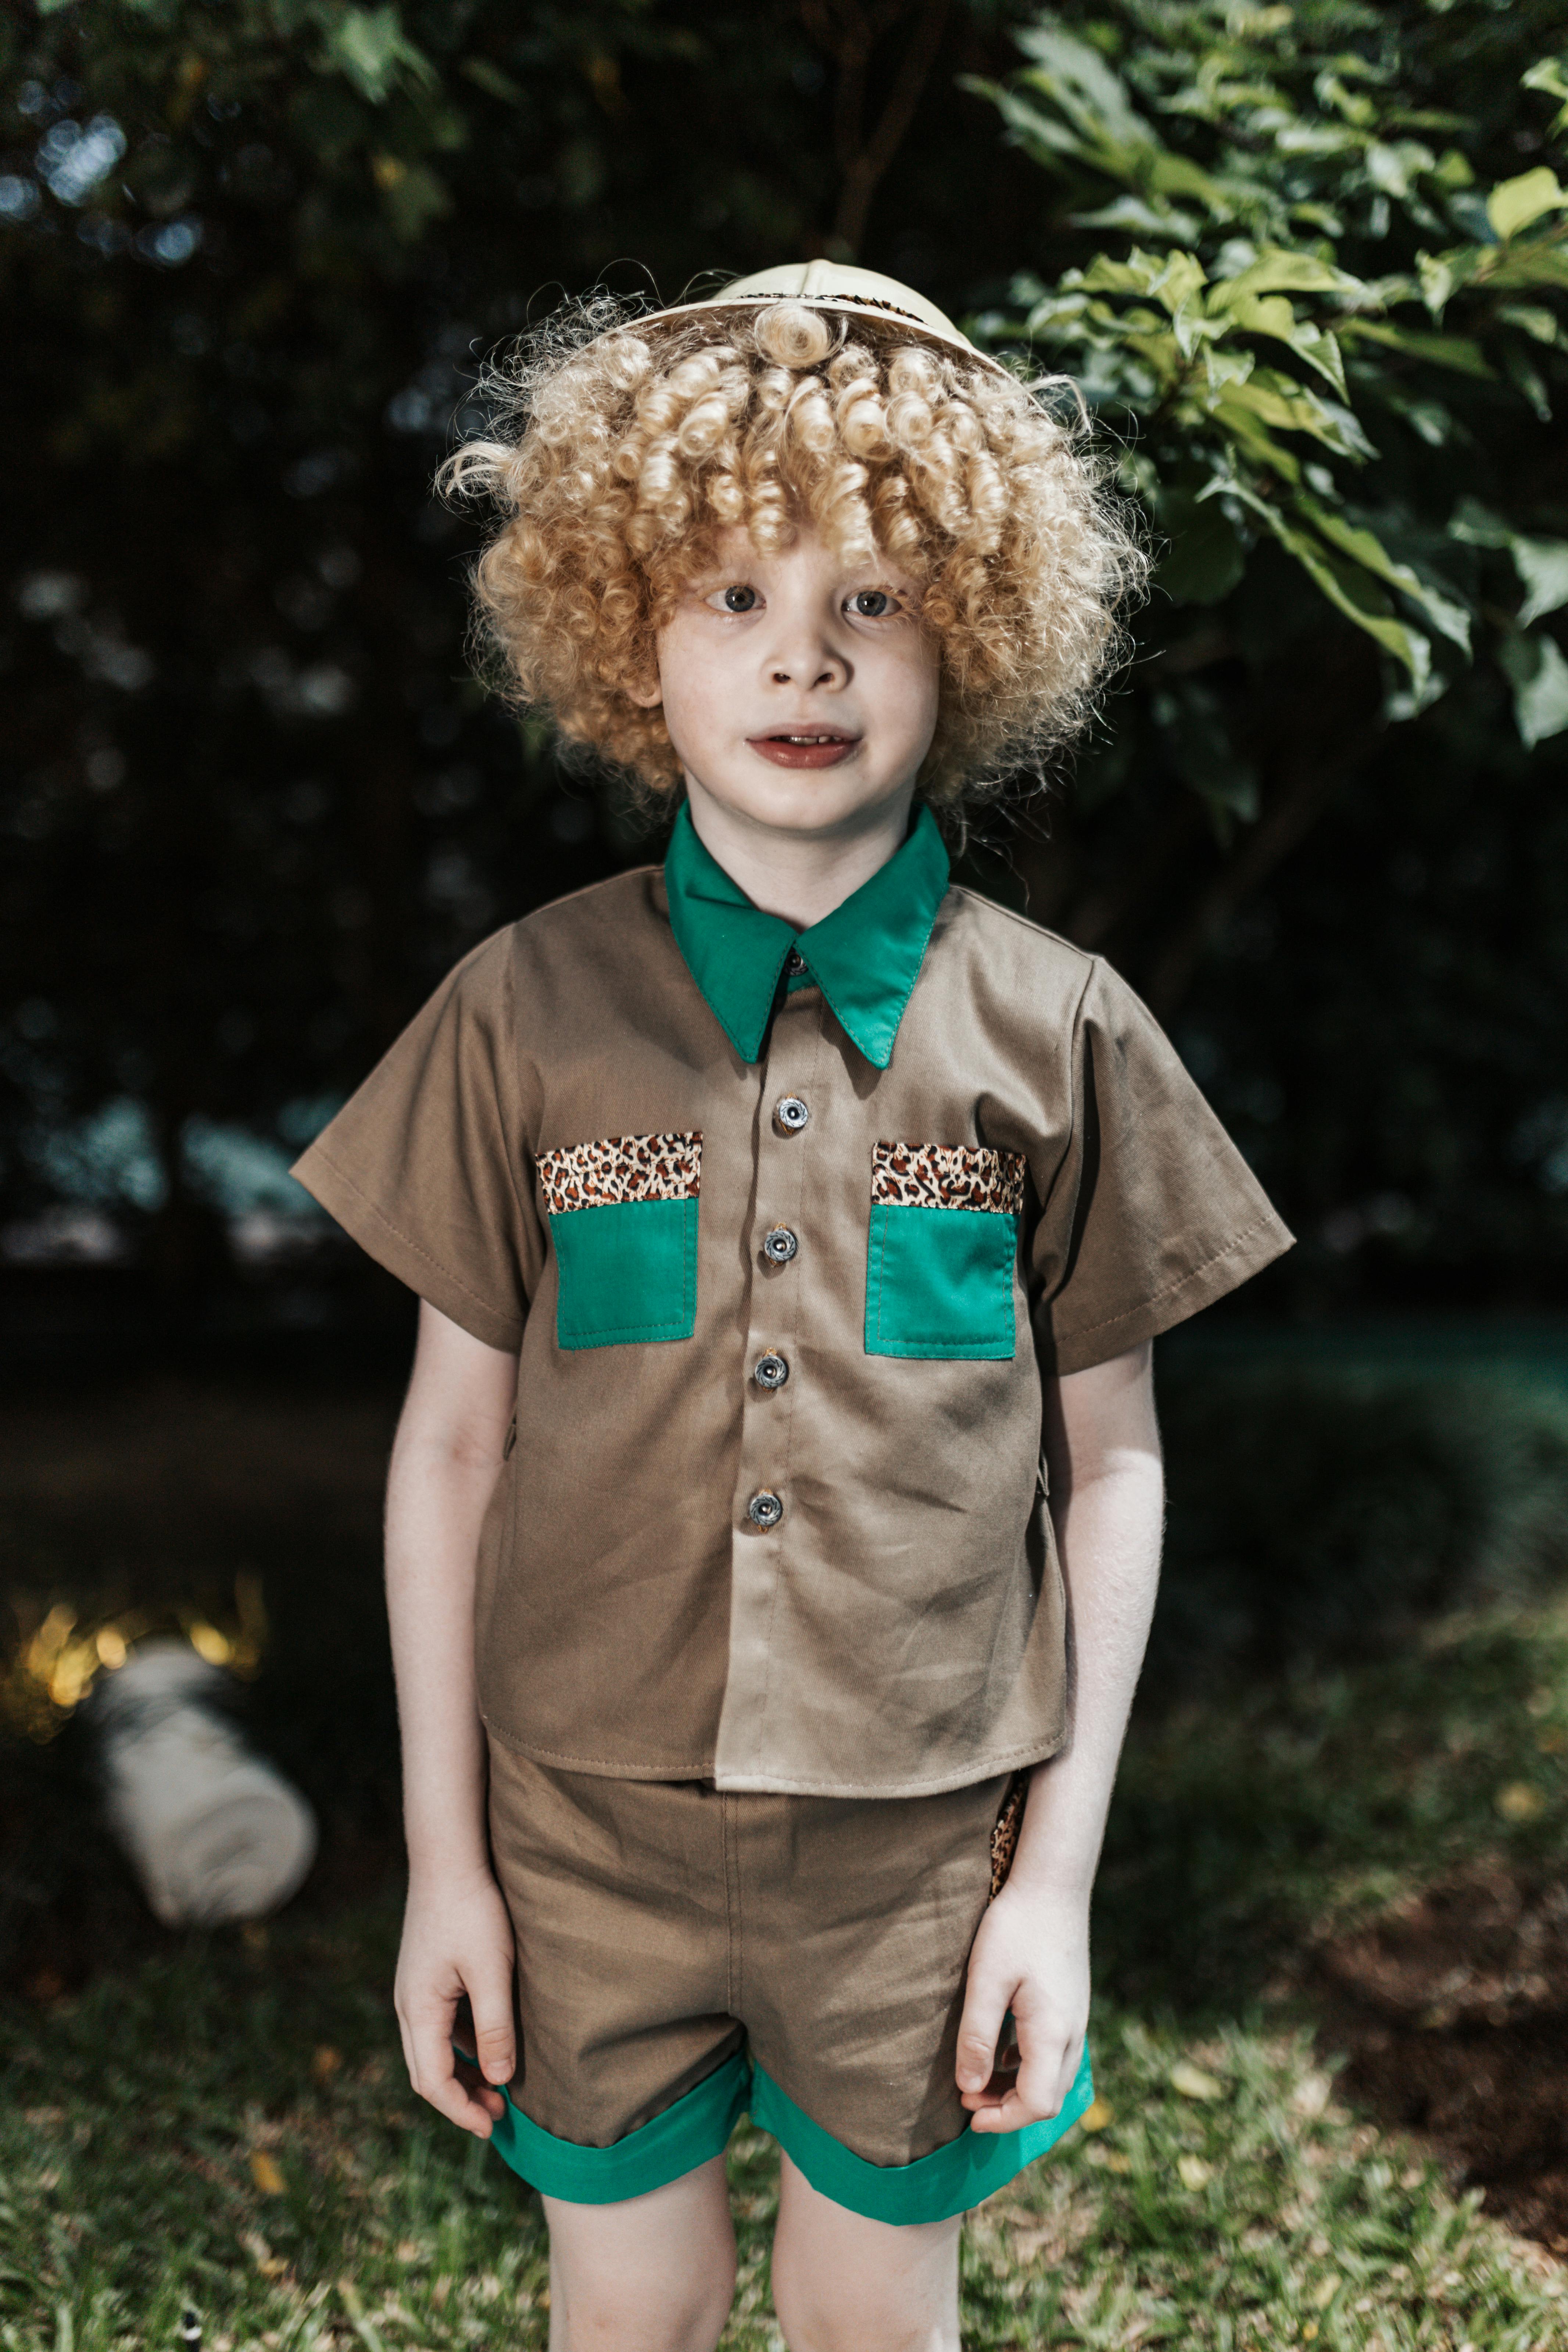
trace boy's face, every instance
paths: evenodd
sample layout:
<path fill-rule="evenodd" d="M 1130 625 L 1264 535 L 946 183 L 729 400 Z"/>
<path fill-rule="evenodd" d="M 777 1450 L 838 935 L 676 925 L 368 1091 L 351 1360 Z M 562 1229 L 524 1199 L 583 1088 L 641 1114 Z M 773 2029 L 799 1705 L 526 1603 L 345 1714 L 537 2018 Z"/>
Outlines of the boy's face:
<path fill-rule="evenodd" d="M 801 837 L 854 834 L 907 806 L 938 719 L 938 648 L 918 624 L 914 583 L 884 558 L 849 565 L 805 531 L 787 551 L 763 556 L 742 528 L 722 533 L 715 568 L 693 583 L 657 642 L 659 684 L 638 700 L 659 702 L 694 798 L 705 793 L 750 826 Z"/>

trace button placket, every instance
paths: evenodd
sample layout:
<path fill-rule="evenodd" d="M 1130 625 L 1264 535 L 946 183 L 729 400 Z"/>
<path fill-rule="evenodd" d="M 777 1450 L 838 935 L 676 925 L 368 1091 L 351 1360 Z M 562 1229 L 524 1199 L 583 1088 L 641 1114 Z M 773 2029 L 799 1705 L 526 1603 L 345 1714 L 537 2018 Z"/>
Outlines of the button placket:
<path fill-rule="evenodd" d="M 787 1573 L 792 1516 L 791 1451 L 795 1402 L 800 1380 L 801 1278 L 809 1263 L 810 1234 L 805 1230 L 808 1152 L 817 1132 L 810 1115 L 822 1059 L 823 1019 L 820 1004 L 795 1000 L 775 1014 L 761 1078 L 752 1224 L 748 1239 L 752 1273 L 742 1362 L 745 1368 L 731 1544 L 731 1657 L 719 1740 L 742 1771 L 762 1750 L 770 1677 L 771 1633 L 779 1579 Z M 777 1105 L 786 1099 L 800 1103 L 805 1115 L 791 1127 L 778 1120 Z"/>

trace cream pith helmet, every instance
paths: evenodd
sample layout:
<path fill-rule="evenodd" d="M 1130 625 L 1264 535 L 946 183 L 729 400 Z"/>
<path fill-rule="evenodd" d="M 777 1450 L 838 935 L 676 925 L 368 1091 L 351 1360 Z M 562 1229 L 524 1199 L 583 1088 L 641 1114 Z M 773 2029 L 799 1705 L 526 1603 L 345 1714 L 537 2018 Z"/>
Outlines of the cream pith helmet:
<path fill-rule="evenodd" d="M 907 330 L 1005 374 L 998 362 L 975 348 L 941 310 L 924 296 L 891 278 L 855 266 L 817 259 L 782 265 L 737 279 L 698 301 L 670 306 L 635 322 L 639 328 L 668 320 L 725 308 L 752 308 L 788 299 L 854 318 L 897 321 Z"/>

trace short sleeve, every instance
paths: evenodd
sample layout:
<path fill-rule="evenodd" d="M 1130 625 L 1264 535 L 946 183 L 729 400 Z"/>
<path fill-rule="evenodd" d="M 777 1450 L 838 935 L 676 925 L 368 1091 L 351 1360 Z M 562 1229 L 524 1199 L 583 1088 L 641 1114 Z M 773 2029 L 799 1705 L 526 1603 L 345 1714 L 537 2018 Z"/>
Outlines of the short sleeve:
<path fill-rule="evenodd" d="M 1292 1245 L 1290 1234 L 1158 1024 L 1129 986 L 1097 958 L 1079 1003 L 1072 1045 L 1072 1136 L 1036 1228 L 1032 1253 L 1037 1339 L 1045 1369 L 1058 1374 L 1089 1368 L 1155 1337 L 1237 1287 Z"/>
<path fill-rule="evenodd" d="M 521 1123 L 518 1109 L 510 932 L 488 940 L 459 964 L 294 1167 L 295 1177 L 369 1255 L 457 1324 L 487 1344 L 512 1353 L 521 1344 L 529 1297 L 538 1279 L 543 1243 L 530 1189 L 521 1183 Z"/>

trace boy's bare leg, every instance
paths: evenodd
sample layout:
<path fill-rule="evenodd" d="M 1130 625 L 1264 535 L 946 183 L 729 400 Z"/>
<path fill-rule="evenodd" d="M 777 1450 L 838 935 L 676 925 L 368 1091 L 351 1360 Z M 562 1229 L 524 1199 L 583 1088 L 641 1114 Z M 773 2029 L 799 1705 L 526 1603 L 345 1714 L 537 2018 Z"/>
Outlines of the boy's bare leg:
<path fill-rule="evenodd" d="M 722 2157 L 717 2157 L 659 2189 L 614 2204 L 591 2206 L 541 2197 L 551 2233 L 551 2352 L 713 2352 L 730 2313 L 735 2284 L 735 2249 Z"/>
<path fill-rule="evenodd" d="M 958 2256 L 961 2217 L 928 2224 L 893 2225 L 852 2213 L 816 2190 L 785 2154 L 781 2159 L 781 2200 L 771 2268 L 774 2307 L 789 2352 L 959 2352 Z"/>

